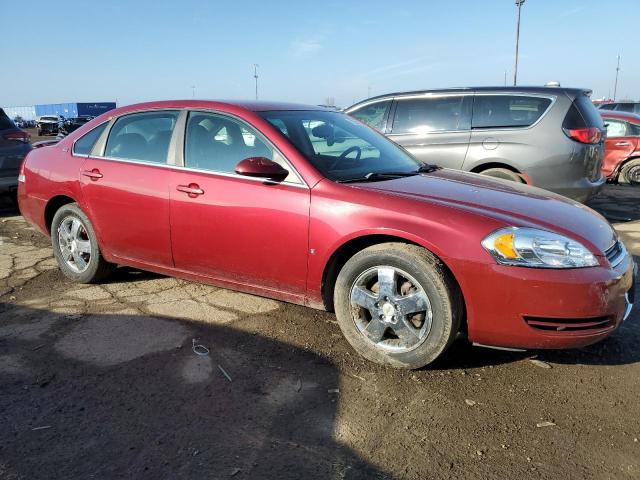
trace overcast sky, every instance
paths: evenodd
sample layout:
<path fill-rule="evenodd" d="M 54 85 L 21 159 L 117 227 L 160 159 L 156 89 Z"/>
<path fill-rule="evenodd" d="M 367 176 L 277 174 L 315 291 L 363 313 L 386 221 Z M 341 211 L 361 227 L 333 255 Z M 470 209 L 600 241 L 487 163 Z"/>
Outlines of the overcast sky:
<path fill-rule="evenodd" d="M 196 98 L 238 99 L 254 97 L 253 63 L 258 63 L 260 98 L 318 104 L 332 96 L 341 107 L 371 95 L 412 89 L 503 84 L 506 70 L 508 82 L 512 82 L 515 38 L 516 10 L 513 0 L 403 1 L 352 0 L 298 1 L 268 0 L 216 1 L 194 0 L 133 0 L 40 2 L 31 0 L 26 3 L 0 0 L 0 72 L 0 105 L 117 100 L 119 105 L 155 99 L 192 98 L 194 85 Z M 622 56 L 617 98 L 640 98 L 640 57 L 637 32 L 640 25 L 640 0 L 527 0 L 522 9 L 519 85 L 540 85 L 555 79 L 564 86 L 593 88 L 595 98 L 613 95 L 617 54 Z"/>

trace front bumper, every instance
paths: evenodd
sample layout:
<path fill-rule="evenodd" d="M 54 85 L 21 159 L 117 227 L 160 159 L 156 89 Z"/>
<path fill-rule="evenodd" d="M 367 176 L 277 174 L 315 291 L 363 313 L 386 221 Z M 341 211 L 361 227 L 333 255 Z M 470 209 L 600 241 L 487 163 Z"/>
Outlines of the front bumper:
<path fill-rule="evenodd" d="M 609 336 L 629 316 L 634 298 L 635 278 L 637 269 L 631 256 L 627 256 L 617 267 L 599 267 L 564 270 L 539 269 L 482 264 L 460 265 L 466 272 L 460 277 L 467 310 L 468 337 L 472 342 L 488 346 L 527 349 L 555 349 L 580 347 L 595 343 Z"/>

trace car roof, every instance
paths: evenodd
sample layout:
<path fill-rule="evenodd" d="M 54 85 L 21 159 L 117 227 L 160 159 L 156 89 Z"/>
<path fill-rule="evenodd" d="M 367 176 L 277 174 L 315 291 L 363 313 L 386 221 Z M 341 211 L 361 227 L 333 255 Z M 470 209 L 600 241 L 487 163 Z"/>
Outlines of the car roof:
<path fill-rule="evenodd" d="M 235 108 L 253 112 L 272 111 L 292 111 L 290 110 L 305 111 L 313 110 L 320 111 L 334 111 L 330 109 L 318 106 L 283 102 L 265 101 L 233 100 L 229 101 L 221 100 L 167 100 L 163 101 L 156 101 L 127 105 L 105 113 L 112 116 L 134 111 L 160 109 L 180 109 L 185 108 L 210 110 Z"/>
<path fill-rule="evenodd" d="M 598 111 L 603 118 L 607 118 L 623 120 L 632 123 L 636 124 L 640 124 L 640 115 L 635 114 L 628 112 L 622 112 L 603 109 L 599 109 Z"/>
<path fill-rule="evenodd" d="M 461 87 L 437 89 L 428 89 L 389 93 L 365 99 L 344 110 L 348 110 L 357 105 L 371 102 L 376 100 L 399 96 L 407 96 L 433 93 L 437 94 L 452 93 L 466 93 L 479 92 L 484 93 L 488 92 L 495 93 L 524 93 L 553 94 L 564 93 L 570 96 L 576 96 L 580 94 L 590 95 L 593 92 L 589 89 L 579 88 L 528 86 L 484 86 L 480 87 Z"/>

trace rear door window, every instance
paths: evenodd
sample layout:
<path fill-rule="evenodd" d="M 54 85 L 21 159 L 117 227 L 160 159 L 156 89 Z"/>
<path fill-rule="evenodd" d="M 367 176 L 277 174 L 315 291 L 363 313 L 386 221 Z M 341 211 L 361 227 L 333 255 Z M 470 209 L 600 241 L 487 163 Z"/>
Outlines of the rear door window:
<path fill-rule="evenodd" d="M 104 122 L 87 133 L 75 142 L 73 149 L 73 154 L 78 155 L 89 155 L 91 152 L 96 142 L 108 124 L 108 122 Z"/>
<path fill-rule="evenodd" d="M 373 128 L 377 129 L 378 131 L 382 131 L 385 126 L 386 115 L 391 104 L 391 100 L 387 100 L 365 105 L 349 113 L 352 116 Z"/>
<path fill-rule="evenodd" d="M 117 120 L 110 131 L 105 150 L 105 156 L 113 158 L 138 160 L 156 163 L 167 163 L 168 148 L 178 115 L 177 111 L 163 111 L 159 112 L 148 112 L 125 115 Z"/>
<path fill-rule="evenodd" d="M 391 134 L 424 134 L 436 132 L 469 130 L 470 126 L 470 96 L 454 95 L 450 96 L 419 98 L 398 99 Z"/>
<path fill-rule="evenodd" d="M 509 128 L 526 127 L 530 126 L 540 119 L 550 106 L 552 101 L 551 98 L 531 96 L 509 95 L 476 95 L 474 100 L 473 113 L 472 128 L 476 129 L 489 128 Z"/>

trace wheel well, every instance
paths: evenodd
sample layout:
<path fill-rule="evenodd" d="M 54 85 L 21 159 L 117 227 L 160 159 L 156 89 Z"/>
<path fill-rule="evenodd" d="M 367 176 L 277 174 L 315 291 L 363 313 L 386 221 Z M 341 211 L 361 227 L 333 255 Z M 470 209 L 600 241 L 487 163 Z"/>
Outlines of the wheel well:
<path fill-rule="evenodd" d="M 75 202 L 75 200 L 67 196 L 61 195 L 56 196 L 49 200 L 45 208 L 44 217 L 46 229 L 51 233 L 51 226 L 54 216 L 58 209 L 64 205 Z"/>
<path fill-rule="evenodd" d="M 326 265 L 323 273 L 321 290 L 322 297 L 325 309 L 330 312 L 334 311 L 334 288 L 337 277 L 344 264 L 354 255 L 358 252 L 373 245 L 390 242 L 409 244 L 424 248 L 420 245 L 404 238 L 391 235 L 365 235 L 367 236 L 358 237 L 347 242 L 338 248 L 332 255 Z M 462 299 L 462 292 L 458 283 L 455 277 L 443 261 L 441 264 L 448 274 L 458 290 Z M 466 313 L 461 324 L 461 329 L 466 330 Z"/>
<path fill-rule="evenodd" d="M 474 173 L 479 173 L 485 170 L 493 168 L 501 168 L 506 169 L 518 174 L 521 174 L 521 172 L 515 168 L 509 165 L 497 162 L 492 162 L 490 163 L 486 163 L 479 165 L 475 167 L 470 171 Z"/>

